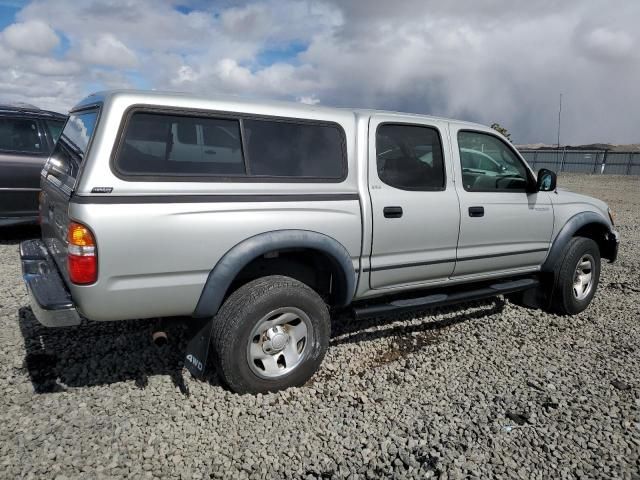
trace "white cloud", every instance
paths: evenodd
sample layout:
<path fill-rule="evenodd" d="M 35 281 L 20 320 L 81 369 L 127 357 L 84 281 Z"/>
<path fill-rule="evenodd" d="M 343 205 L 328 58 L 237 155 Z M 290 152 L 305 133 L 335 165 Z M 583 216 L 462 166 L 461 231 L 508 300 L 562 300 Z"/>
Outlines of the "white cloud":
<path fill-rule="evenodd" d="M 597 58 L 608 60 L 622 60 L 629 59 L 630 53 L 635 55 L 634 44 L 637 48 L 637 44 L 629 32 L 613 30 L 605 27 L 598 27 L 589 32 L 581 38 L 587 52 Z"/>
<path fill-rule="evenodd" d="M 231 37 L 247 39 L 245 38 L 260 39 L 267 37 L 272 31 L 271 27 L 273 22 L 271 15 L 271 11 L 263 4 L 255 4 L 240 8 L 230 8 L 221 15 L 223 32 Z"/>
<path fill-rule="evenodd" d="M 88 39 L 83 41 L 79 51 L 79 58 L 86 63 L 121 68 L 134 68 L 138 63 L 137 57 L 135 53 L 114 36 L 110 34 L 102 34 L 96 38 Z"/>
<path fill-rule="evenodd" d="M 296 102 L 297 101 L 304 104 L 311 105 L 315 105 L 320 103 L 320 99 L 318 98 L 314 95 L 309 95 L 311 96 L 301 96 L 296 98 Z"/>
<path fill-rule="evenodd" d="M 41 21 L 29 21 L 21 23 L 15 23 L 8 26 L 2 33 L 3 39 L 8 46 L 19 52 L 44 55 L 49 52 L 59 44 L 59 38 L 53 29 L 48 25 Z"/>

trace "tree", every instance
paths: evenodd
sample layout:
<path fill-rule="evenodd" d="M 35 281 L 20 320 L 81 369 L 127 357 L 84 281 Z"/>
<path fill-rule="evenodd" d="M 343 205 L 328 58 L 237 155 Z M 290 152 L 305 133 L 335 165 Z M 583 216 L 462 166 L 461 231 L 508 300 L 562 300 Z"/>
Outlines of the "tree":
<path fill-rule="evenodd" d="M 507 129 L 503 127 L 498 123 L 492 123 L 491 128 L 497 131 L 507 138 L 507 139 L 511 141 L 510 133 L 509 133 Z"/>

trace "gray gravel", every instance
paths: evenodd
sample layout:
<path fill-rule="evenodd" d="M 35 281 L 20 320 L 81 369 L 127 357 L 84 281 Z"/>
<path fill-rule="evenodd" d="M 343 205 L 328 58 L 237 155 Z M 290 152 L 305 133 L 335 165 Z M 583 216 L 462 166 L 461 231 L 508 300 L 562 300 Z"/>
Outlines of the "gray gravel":
<path fill-rule="evenodd" d="M 640 178 L 561 176 L 560 184 L 604 198 L 616 211 L 623 242 L 617 264 L 604 266 L 600 288 L 591 307 L 579 316 L 563 318 L 517 307 L 501 299 L 429 312 L 426 316 L 356 324 L 338 318 L 329 353 L 319 373 L 304 387 L 270 395 L 239 396 L 222 388 L 213 375 L 205 382 L 195 381 L 182 371 L 178 349 L 182 331 L 177 325 L 171 329 L 173 342 L 159 349 L 149 344 L 150 323 L 140 321 L 57 330 L 43 328 L 34 321 L 21 280 L 16 244 L 37 230 L 3 230 L 0 249 L 0 476 L 7 478 L 110 478 L 114 477 L 237 478 L 293 477 L 354 478 L 618 478 L 640 480 Z"/>

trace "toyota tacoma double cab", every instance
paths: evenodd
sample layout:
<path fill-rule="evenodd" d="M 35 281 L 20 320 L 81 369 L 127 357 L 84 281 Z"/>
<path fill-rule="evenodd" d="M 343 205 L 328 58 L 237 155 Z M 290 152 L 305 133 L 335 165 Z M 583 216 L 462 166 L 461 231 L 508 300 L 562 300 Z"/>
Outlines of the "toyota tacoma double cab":
<path fill-rule="evenodd" d="M 374 317 L 505 294 L 521 304 L 570 315 L 585 310 L 596 292 L 603 258 L 614 262 L 620 241 L 607 205 L 600 200 L 558 189 L 554 172 L 543 169 L 535 174 L 511 144 L 494 130 L 478 124 L 420 115 L 369 110 L 327 108 L 293 103 L 243 100 L 235 97 L 204 98 L 176 93 L 112 91 L 89 96 L 74 107 L 52 154 L 42 171 L 40 214 L 43 239 L 24 241 L 20 247 L 24 276 L 34 314 L 41 324 L 54 328 L 77 325 L 84 321 L 114 321 L 145 318 L 187 317 L 194 328 L 185 353 L 185 365 L 196 377 L 204 371 L 210 349 L 215 356 L 217 372 L 231 389 L 238 392 L 266 392 L 304 384 L 318 368 L 328 347 L 332 314 L 346 309 L 357 317 Z"/>

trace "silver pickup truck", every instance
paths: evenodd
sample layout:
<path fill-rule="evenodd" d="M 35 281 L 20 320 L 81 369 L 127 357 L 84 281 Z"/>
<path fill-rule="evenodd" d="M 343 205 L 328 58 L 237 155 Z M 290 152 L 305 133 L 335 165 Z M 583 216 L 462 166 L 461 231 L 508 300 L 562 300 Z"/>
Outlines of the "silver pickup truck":
<path fill-rule="evenodd" d="M 20 249 L 25 280 L 36 318 L 49 327 L 78 325 L 85 319 L 99 321 L 188 316 L 195 333 L 190 337 L 184 365 L 195 375 L 203 374 L 211 344 L 219 375 L 236 392 L 264 392 L 304 384 L 319 367 L 329 342 L 332 313 L 346 308 L 357 317 L 378 316 L 505 294 L 518 303 L 573 315 L 587 308 L 597 289 L 601 258 L 615 261 L 619 240 L 608 205 L 596 199 L 556 189 L 555 173 L 543 169 L 536 175 L 509 142 L 486 126 L 434 117 L 381 111 L 328 108 L 291 103 L 248 101 L 233 97 L 205 98 L 172 93 L 115 91 L 91 95 L 74 107 L 54 151 L 42 172 L 42 239 L 23 242 Z"/>

